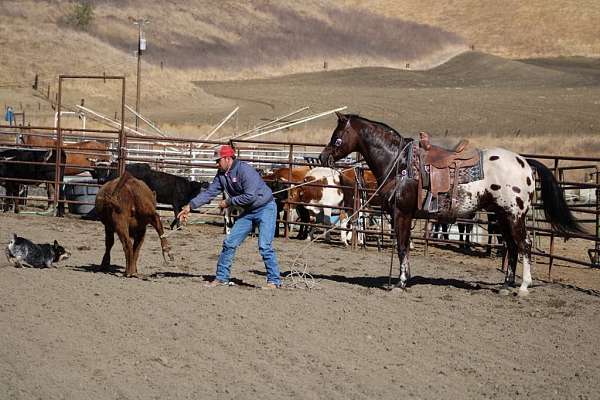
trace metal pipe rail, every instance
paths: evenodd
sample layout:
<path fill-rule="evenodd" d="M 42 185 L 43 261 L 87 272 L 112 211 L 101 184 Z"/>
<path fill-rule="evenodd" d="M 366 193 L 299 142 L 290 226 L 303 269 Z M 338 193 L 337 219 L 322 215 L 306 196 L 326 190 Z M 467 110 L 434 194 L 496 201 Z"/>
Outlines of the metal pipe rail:
<path fill-rule="evenodd" d="M 199 146 L 224 144 L 219 140 L 212 140 L 173 138 L 168 138 L 161 136 L 143 136 L 131 135 L 122 130 L 112 130 L 68 129 L 41 127 L 19 127 L 21 132 L 34 129 L 44 129 L 54 133 L 28 133 L 34 135 L 60 137 L 59 143 L 66 136 L 65 132 L 73 132 L 69 137 L 78 138 L 76 133 L 93 132 L 101 135 L 106 133 L 119 134 L 119 138 L 109 138 L 114 142 L 118 141 L 111 153 L 116 155 L 122 166 L 128 161 L 149 162 L 168 168 L 199 169 L 212 170 L 216 168 L 213 160 L 209 158 L 213 152 L 211 148 L 200 149 Z M 236 145 L 240 160 L 268 165 L 309 166 L 314 164 L 302 160 L 302 154 L 317 154 L 324 145 L 315 143 L 235 139 L 230 141 Z M 561 179 L 561 174 L 580 169 L 596 169 L 600 163 L 600 158 L 550 155 L 521 154 L 525 157 L 553 161 L 556 176 L 562 186 L 585 189 L 600 188 L 597 178 L 596 183 L 578 182 L 572 179 Z M 578 206 L 570 207 L 572 211 L 596 217 L 596 235 L 583 235 L 575 236 L 579 239 L 588 241 L 598 248 L 600 225 L 598 218 L 600 214 L 600 206 L 597 201 L 593 210 L 594 205 L 587 207 Z M 551 229 L 536 225 L 547 223 L 543 218 L 537 218 L 527 226 L 529 230 L 543 236 L 550 235 L 551 241 L 560 235 Z M 363 230 L 356 228 L 344 228 L 361 233 L 383 235 L 381 231 Z M 151 144 L 152 150 L 128 148 L 134 144 Z M 430 233 L 427 226 L 418 225 L 415 235 Z M 545 255 L 549 260 L 567 258 L 555 256 L 551 242 L 550 252 Z M 357 211 L 358 203 L 353 207 L 336 207 L 331 209 Z M 458 220 L 463 223 L 488 224 L 478 217 L 476 221 Z M 426 243 L 441 240 L 427 237 L 421 238 L 415 236 L 415 240 L 422 240 Z M 576 166 L 559 166 L 563 161 L 584 163 Z M 4 128 L 11 129 L 8 135 L 15 135 L 14 127 L 0 125 L 0 129 Z M 363 213 L 381 214 L 381 211 L 368 208 Z M 180 153 L 167 150 L 166 147 L 182 148 Z M 365 194 L 372 194 L 374 189 L 359 189 Z M 332 185 L 311 184 L 312 186 L 329 187 L 339 187 Z M 341 168 L 348 167 L 342 162 L 335 165 Z M 302 224 L 284 220 L 284 224 Z M 106 137 L 98 136 L 97 140 L 107 140 Z M 582 266 L 591 264 L 580 260 Z M 62 78 L 72 78 L 78 76 L 65 76 Z M 80 139 L 91 139 L 90 135 Z M 101 76 L 93 79 L 105 79 Z M 291 185 L 295 183 L 281 182 Z M 361 193 L 357 188 L 355 193 Z M 264 154 L 269 152 L 277 154 Z M 535 207 L 540 205 L 537 201 Z"/>

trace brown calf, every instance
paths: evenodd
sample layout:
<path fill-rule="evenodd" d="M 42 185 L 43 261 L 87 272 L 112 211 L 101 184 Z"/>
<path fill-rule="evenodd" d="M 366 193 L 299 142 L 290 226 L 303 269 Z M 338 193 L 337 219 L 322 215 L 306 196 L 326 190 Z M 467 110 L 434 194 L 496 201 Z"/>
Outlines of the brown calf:
<path fill-rule="evenodd" d="M 169 246 L 164 234 L 163 227 L 156 210 L 156 199 L 154 194 L 145 183 L 135 178 L 126 171 L 120 178 L 110 181 L 101 187 L 97 195 L 95 204 L 98 215 L 105 227 L 105 253 L 102 260 L 102 267 L 110 266 L 110 252 L 114 242 L 114 234 L 117 234 L 122 244 L 126 258 L 126 264 L 125 277 L 137 276 L 137 262 L 148 224 L 152 225 L 159 235 L 164 260 L 168 256 L 170 261 L 173 261 Z"/>

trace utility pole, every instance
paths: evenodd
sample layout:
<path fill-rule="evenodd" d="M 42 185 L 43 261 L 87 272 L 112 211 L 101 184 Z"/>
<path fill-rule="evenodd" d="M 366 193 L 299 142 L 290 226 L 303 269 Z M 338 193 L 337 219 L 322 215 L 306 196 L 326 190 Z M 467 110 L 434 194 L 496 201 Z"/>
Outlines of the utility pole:
<path fill-rule="evenodd" d="M 136 95 L 136 108 L 135 106 L 136 113 L 139 114 L 140 92 L 141 63 L 141 57 L 142 51 L 146 51 L 146 40 L 143 33 L 142 29 L 144 24 L 148 24 L 150 22 L 148 19 L 142 18 L 135 19 L 131 17 L 128 18 L 136 25 L 138 25 L 138 35 L 137 58 L 137 72 Z M 135 127 L 137 132 L 139 126 L 139 118 L 136 114 L 135 121 Z"/>

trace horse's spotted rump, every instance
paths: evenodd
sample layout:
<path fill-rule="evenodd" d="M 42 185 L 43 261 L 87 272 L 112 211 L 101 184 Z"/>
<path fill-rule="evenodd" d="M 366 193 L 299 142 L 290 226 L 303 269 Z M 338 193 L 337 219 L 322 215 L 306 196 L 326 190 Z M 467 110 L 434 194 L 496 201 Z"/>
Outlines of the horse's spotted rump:
<path fill-rule="evenodd" d="M 535 192 L 530 192 L 528 193 L 529 199 L 530 203 L 531 202 L 533 201 L 534 193 Z"/>
<path fill-rule="evenodd" d="M 525 163 L 520 157 L 516 157 L 516 159 L 523 169 L 524 167 L 525 169 Z"/>
<path fill-rule="evenodd" d="M 512 186 L 512 188 L 513 192 L 518 193 L 522 192 L 521 191 L 521 189 L 520 188 L 516 186 Z"/>
<path fill-rule="evenodd" d="M 519 197 L 517 195 L 516 200 L 516 202 L 519 208 L 522 210 L 524 209 L 524 204 L 523 200 Z"/>
<path fill-rule="evenodd" d="M 490 188 L 495 191 L 500 190 L 501 186 L 496 184 L 491 184 Z"/>
<path fill-rule="evenodd" d="M 499 159 L 499 156 L 495 155 L 494 155 L 490 157 L 489 158 L 490 161 L 494 161 Z"/>
<path fill-rule="evenodd" d="M 530 177 L 527 177 L 526 180 L 528 186 L 531 186 L 532 181 L 531 181 Z"/>

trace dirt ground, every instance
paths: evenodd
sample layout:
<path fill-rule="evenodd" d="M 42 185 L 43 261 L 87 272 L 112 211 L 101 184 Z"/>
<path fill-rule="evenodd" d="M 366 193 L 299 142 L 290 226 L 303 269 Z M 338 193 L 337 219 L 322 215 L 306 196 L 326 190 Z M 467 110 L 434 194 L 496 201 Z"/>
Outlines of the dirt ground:
<path fill-rule="evenodd" d="M 467 256 L 434 248 L 426 258 L 418 247 L 412 255 L 413 283 L 407 291 L 386 291 L 390 254 L 372 249 L 354 251 L 338 246 L 281 239 L 275 241 L 283 275 L 288 275 L 295 257 L 301 252 L 317 287 L 308 290 L 286 278 L 286 289 L 261 291 L 265 272 L 252 237 L 239 250 L 232 270 L 236 286 L 208 289 L 202 283 L 211 279 L 223 236 L 220 227 L 205 224 L 191 225 L 169 237 L 177 259 L 171 266 L 163 265 L 157 233 L 149 231 L 140 260 L 141 279 L 123 278 L 124 256 L 118 241 L 113 249 L 113 266 L 105 271 L 98 269 L 104 249 L 102 224 L 69 217 L 63 219 L 41 216 L 4 214 L 0 216 L 0 237 L 4 247 L 12 231 L 39 243 L 57 240 L 69 248 L 73 255 L 54 269 L 18 269 L 0 261 L 0 324 L 3 344 L 0 348 L 0 397 L 8 399 L 191 399 L 206 398 L 243 399 L 318 398 L 341 399 L 400 398 L 595 399 L 600 391 L 600 360 L 597 340 L 600 327 L 600 287 L 591 287 L 600 274 L 598 270 L 582 270 L 590 279 L 578 285 L 535 280 L 527 299 L 497 293 L 504 275 L 496 267 L 499 261 Z"/>
<path fill-rule="evenodd" d="M 500 261 L 433 247 L 427 257 L 419 245 L 411 254 L 413 282 L 407 291 L 387 291 L 390 252 L 371 249 L 354 251 L 339 246 L 280 239 L 275 242 L 286 287 L 276 291 L 261 290 L 265 275 L 255 239 L 250 239 L 239 249 L 233 269 L 235 286 L 209 289 L 202 285 L 212 278 L 222 239 L 222 228 L 212 225 L 191 225 L 169 237 L 177 260 L 164 266 L 156 233 L 149 231 L 140 260 L 141 279 L 123 279 L 124 257 L 118 241 L 112 251 L 113 266 L 107 271 L 98 269 L 104 250 L 104 235 L 101 223 L 21 214 L 0 214 L 0 245 L 5 246 L 13 232 L 39 243 L 57 240 L 73 253 L 55 269 L 17 269 L 0 259 L 0 399 L 199 399 L 280 399 L 467 398 L 596 399 L 600 390 L 600 360 L 597 340 L 600 329 L 600 270 L 569 267 L 558 261 L 549 280 L 545 263 L 536 265 L 529 298 L 499 294 L 504 274 L 497 269 Z M 348 104 L 348 111 L 388 123 L 402 132 L 432 131 L 438 137 L 468 136 L 498 139 L 503 148 L 540 153 L 551 134 L 565 143 L 551 153 L 598 156 L 597 119 L 600 77 L 597 66 L 584 60 L 565 64 L 558 60 L 511 61 L 471 52 L 431 71 L 405 71 L 371 68 L 297 75 L 273 79 L 236 82 L 197 82 L 198 89 L 221 100 L 222 110 L 198 104 L 143 110 L 160 122 L 178 124 L 217 123 L 237 105 L 242 106 L 234 124 L 239 131 L 309 104 L 312 113 Z M 292 131 L 270 138 L 325 142 L 335 125 L 334 115 L 307 126 L 302 137 Z M 315 289 L 306 289 L 303 281 L 291 281 L 292 265 L 298 255 L 314 278 Z M 559 253 L 585 259 L 586 249 L 575 240 L 555 243 Z M 319 138 L 304 133 L 313 128 L 326 134 Z M 576 141 L 586 134 L 589 142 Z"/>

